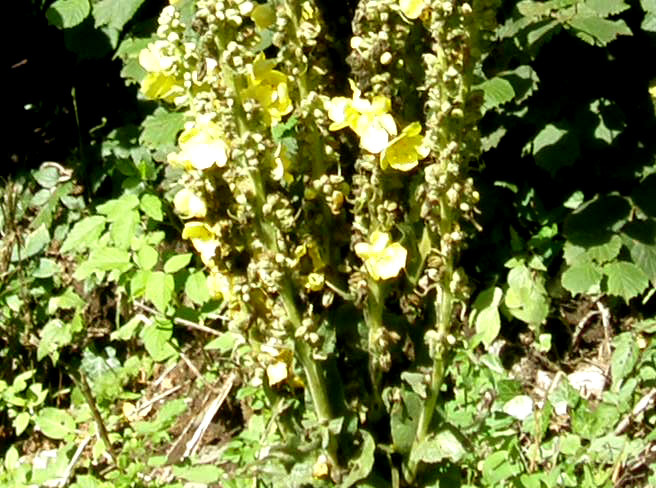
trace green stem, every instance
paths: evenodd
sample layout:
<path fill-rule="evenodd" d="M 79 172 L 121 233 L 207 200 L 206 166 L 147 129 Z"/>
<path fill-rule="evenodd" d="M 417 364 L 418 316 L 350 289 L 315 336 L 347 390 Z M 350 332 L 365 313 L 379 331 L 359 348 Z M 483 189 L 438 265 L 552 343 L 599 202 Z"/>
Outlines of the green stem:
<path fill-rule="evenodd" d="M 369 373 L 374 397 L 374 402 L 371 417 L 374 421 L 382 414 L 383 404 L 380 389 L 382 378 L 382 372 L 380 366 L 379 358 L 381 351 L 380 341 L 383 333 L 383 324 L 384 292 L 381 285 L 373 279 L 369 278 L 369 292 L 364 317 L 368 330 Z"/>

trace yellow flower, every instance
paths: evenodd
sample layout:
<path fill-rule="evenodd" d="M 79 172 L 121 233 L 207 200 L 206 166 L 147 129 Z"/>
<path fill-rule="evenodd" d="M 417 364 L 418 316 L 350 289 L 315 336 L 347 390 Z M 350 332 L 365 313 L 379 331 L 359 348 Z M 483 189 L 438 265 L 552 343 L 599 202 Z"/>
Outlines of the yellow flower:
<path fill-rule="evenodd" d="M 163 49 L 169 44 L 163 40 L 158 40 L 150 44 L 139 52 L 139 63 L 148 73 L 141 82 L 141 91 L 148 99 L 163 99 L 172 103 L 175 98 L 184 92 L 184 88 L 172 74 L 171 69 L 175 62 L 175 57 L 163 55 Z"/>
<path fill-rule="evenodd" d="M 399 5 L 404 15 L 410 19 L 416 19 L 419 17 L 426 6 L 425 0 L 399 0 Z"/>
<path fill-rule="evenodd" d="M 177 212 L 182 218 L 202 218 L 206 216 L 207 208 L 204 200 L 187 188 L 183 188 L 174 196 L 174 205 Z"/>
<path fill-rule="evenodd" d="M 334 122 L 329 126 L 329 130 L 338 130 L 348 126 L 360 137 L 360 146 L 370 152 L 376 154 L 384 150 L 388 146 L 389 136 L 397 135 L 397 127 L 392 115 L 388 113 L 391 107 L 390 99 L 383 96 L 375 96 L 371 101 L 360 97 L 361 93 L 353 81 L 349 80 L 353 93 L 353 98 L 335 97 L 327 104 L 328 116 Z"/>
<path fill-rule="evenodd" d="M 221 131 L 217 125 L 211 122 L 209 122 L 186 129 L 185 129 L 179 137 L 178 142 L 181 151 L 177 153 L 172 153 L 168 155 L 168 162 L 173 165 L 188 169 L 205 170 L 215 165 L 222 168 L 227 162 L 227 144 L 223 141 Z"/>
<path fill-rule="evenodd" d="M 182 233 L 182 238 L 191 240 L 194 247 L 199 253 L 204 264 L 211 267 L 213 265 L 212 260 L 215 256 L 216 250 L 220 243 L 208 225 L 201 222 L 195 221 L 186 223 Z"/>
<path fill-rule="evenodd" d="M 225 301 L 229 301 L 232 297 L 230 280 L 227 276 L 215 270 L 211 270 L 206 279 L 206 282 L 209 293 L 212 298 L 217 299 L 221 298 Z"/>
<path fill-rule="evenodd" d="M 400 243 L 396 242 L 389 244 L 390 237 L 387 233 L 376 231 L 371 234 L 370 243 L 366 243 L 362 242 L 355 245 L 355 252 L 360 258 L 364 260 L 368 273 L 376 280 L 384 280 L 392 278 L 398 275 L 401 269 L 405 266 L 407 255 L 407 251 Z"/>
<path fill-rule="evenodd" d="M 307 280 L 305 286 L 308 290 L 313 291 L 320 291 L 324 286 L 325 278 L 323 273 L 312 272 L 307 276 Z"/>
<path fill-rule="evenodd" d="M 380 162 L 382 168 L 385 169 L 389 166 L 397 170 L 404 171 L 409 171 L 418 165 L 418 161 L 427 157 L 430 152 L 429 148 L 423 145 L 425 139 L 420 134 L 422 129 L 420 122 L 413 122 L 404 128 L 398 136 L 390 142 L 386 149 L 381 154 Z"/>
<path fill-rule="evenodd" d="M 248 79 L 248 87 L 244 92 L 245 97 L 255 99 L 270 117 L 272 126 L 277 124 L 283 116 L 291 112 L 293 107 L 288 94 L 287 79 L 286 75 L 278 71 L 273 69 L 276 63 L 274 60 L 267 60 L 261 51 L 256 57 L 252 65 Z"/>
<path fill-rule="evenodd" d="M 285 380 L 288 376 L 288 372 L 287 365 L 284 361 L 278 361 L 269 365 L 266 367 L 267 378 L 270 386 L 274 386 L 280 383 Z"/>

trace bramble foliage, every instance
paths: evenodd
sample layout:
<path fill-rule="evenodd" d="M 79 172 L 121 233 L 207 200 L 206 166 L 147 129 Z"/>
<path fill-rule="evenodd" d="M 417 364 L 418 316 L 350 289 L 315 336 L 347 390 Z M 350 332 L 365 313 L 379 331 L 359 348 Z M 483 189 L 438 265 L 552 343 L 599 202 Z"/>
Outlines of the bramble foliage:
<path fill-rule="evenodd" d="M 125 84 L 139 90 L 132 110 L 142 118 L 84 133 L 69 162 L 49 163 L 3 182 L 0 259 L 0 390 L 2 455 L 0 486 L 161 487 L 195 486 L 534 487 L 650 486 L 656 483 L 651 467 L 656 374 L 652 296 L 656 270 L 654 187 L 654 67 L 630 64 L 630 51 L 654 49 L 654 6 L 650 1 L 598 0 L 500 1 L 494 0 L 376 0 L 332 4 L 319 0 L 172 0 L 158 12 L 141 0 L 56 0 L 38 8 L 81 57 L 120 57 Z M 92 178 L 92 153 L 101 159 Z"/>

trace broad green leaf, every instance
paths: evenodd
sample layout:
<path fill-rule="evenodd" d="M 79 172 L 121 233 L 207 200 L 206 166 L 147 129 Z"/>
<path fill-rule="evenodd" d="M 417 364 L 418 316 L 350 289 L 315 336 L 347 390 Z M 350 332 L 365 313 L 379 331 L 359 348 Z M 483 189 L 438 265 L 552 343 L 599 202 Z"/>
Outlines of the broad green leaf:
<path fill-rule="evenodd" d="M 599 293 L 603 275 L 600 268 L 596 263 L 590 262 L 584 262 L 573 265 L 562 274 L 561 281 L 562 286 L 574 296 L 580 293 L 587 294 L 592 294 Z"/>
<path fill-rule="evenodd" d="M 348 462 L 348 473 L 340 486 L 344 488 L 348 488 L 354 485 L 359 481 L 367 477 L 371 471 L 374 462 L 375 442 L 372 436 L 367 431 L 361 430 L 359 431 L 363 438 L 363 443 L 357 458 Z"/>
<path fill-rule="evenodd" d="M 599 404 L 594 410 L 590 409 L 588 402 L 581 402 L 578 407 L 574 409 L 571 415 L 571 420 L 572 432 L 585 439 L 592 440 L 612 431 L 621 416 L 617 406 L 604 403 Z"/>
<path fill-rule="evenodd" d="M 623 235 L 623 241 L 630 253 L 632 261 L 641 269 L 644 271 L 652 283 L 656 283 L 656 245 L 651 237 L 656 231 L 656 226 L 654 221 L 650 219 L 649 221 L 644 221 L 634 222 L 630 228 L 622 228 L 626 235 Z"/>
<path fill-rule="evenodd" d="M 145 245 L 139 249 L 137 253 L 136 258 L 137 265 L 141 268 L 145 270 L 150 270 L 156 265 L 158 261 L 159 255 L 156 249 L 151 246 Z"/>
<path fill-rule="evenodd" d="M 220 468 L 212 465 L 198 465 L 194 466 L 173 466 L 173 475 L 177 477 L 193 483 L 197 483 L 208 484 L 217 482 L 220 479 L 223 472 Z"/>
<path fill-rule="evenodd" d="M 392 438 L 394 447 L 397 452 L 404 454 L 409 453 L 413 444 L 419 419 L 421 414 L 423 402 L 420 396 L 413 392 L 403 389 L 401 395 L 402 401 L 393 404 L 390 416 Z"/>
<path fill-rule="evenodd" d="M 561 128 L 551 124 L 547 124 L 535 137 L 532 142 L 532 154 L 534 155 L 536 164 L 554 175 L 560 168 L 574 164 L 579 155 L 579 146 L 576 137 L 573 136 L 568 128 Z"/>
<path fill-rule="evenodd" d="M 193 254 L 189 253 L 175 255 L 165 261 L 164 268 L 164 272 L 172 274 L 187 266 L 191 260 Z"/>
<path fill-rule="evenodd" d="M 91 252 L 89 258 L 78 266 L 73 276 L 76 280 L 83 280 L 95 272 L 101 272 L 116 271 L 123 273 L 128 270 L 133 266 L 130 260 L 130 255 L 127 251 L 110 247 L 102 247 Z"/>
<path fill-rule="evenodd" d="M 132 318 L 118 329 L 114 331 L 110 334 L 110 340 L 122 340 L 126 341 L 132 339 L 137 329 L 142 323 L 146 323 L 145 317 L 141 315 L 138 315 Z"/>
<path fill-rule="evenodd" d="M 32 173 L 32 175 L 39 184 L 41 186 L 44 188 L 52 188 L 56 186 L 60 178 L 60 174 L 57 168 L 50 166 L 46 166 Z"/>
<path fill-rule="evenodd" d="M 549 299 L 543 284 L 538 279 L 529 268 L 522 264 L 510 270 L 507 279 L 509 287 L 506 292 L 505 296 L 504 303 L 510 313 L 515 317 L 531 325 L 538 325 L 542 323 L 546 320 L 549 310 Z"/>
<path fill-rule="evenodd" d="M 23 245 L 19 254 L 17 247 L 14 247 L 11 257 L 11 262 L 17 262 L 20 258 L 21 260 L 29 258 L 43 251 L 50 242 L 50 236 L 48 230 L 45 225 L 42 225 L 32 232 L 26 237 L 24 237 Z"/>
<path fill-rule="evenodd" d="M 577 32 L 577 36 L 589 44 L 595 44 L 603 46 L 614 40 L 621 35 L 633 35 L 630 29 L 623 20 L 610 20 L 594 16 L 590 16 L 583 14 L 579 14 L 569 19 L 567 23 Z"/>
<path fill-rule="evenodd" d="M 163 361 L 175 355 L 176 351 L 169 342 L 172 336 L 173 328 L 172 322 L 164 319 L 157 319 L 143 327 L 139 335 L 142 340 L 147 351 L 152 358 L 156 361 Z"/>
<path fill-rule="evenodd" d="M 204 348 L 206 350 L 216 350 L 223 354 L 233 350 L 235 344 L 244 342 L 243 338 L 238 334 L 229 331 L 225 331 L 219 336 L 207 343 Z"/>
<path fill-rule="evenodd" d="M 185 293 L 190 300 L 198 305 L 202 305 L 207 302 L 210 298 L 209 292 L 207 286 L 207 280 L 205 274 L 201 271 L 196 271 L 189 275 L 185 283 Z"/>
<path fill-rule="evenodd" d="M 630 374 L 637 363 L 639 356 L 639 349 L 635 337 L 632 332 L 623 332 L 616 336 L 613 340 L 614 349 L 611 361 L 611 371 L 612 383 L 611 390 L 615 392 L 619 392 L 624 379 Z"/>
<path fill-rule="evenodd" d="M 499 312 L 499 306 L 503 297 L 503 291 L 498 287 L 491 287 L 479 293 L 472 306 L 472 318 L 474 322 L 476 331 L 476 337 L 488 348 L 496 338 L 500 330 L 501 324 Z"/>
<path fill-rule="evenodd" d="M 109 221 L 111 222 L 123 219 L 127 213 L 136 208 L 139 204 L 139 200 L 136 195 L 130 194 L 123 194 L 120 198 L 107 201 L 107 202 L 98 206 L 96 210 L 101 214 L 106 215 Z"/>
<path fill-rule="evenodd" d="M 12 422 L 12 426 L 14 427 L 16 436 L 20 436 L 25 430 L 29 424 L 31 417 L 29 412 L 24 411 L 20 413 L 16 416 Z"/>
<path fill-rule="evenodd" d="M 483 112 L 484 112 L 497 107 L 513 99 L 515 95 L 515 92 L 511 83 L 505 79 L 500 77 L 494 77 L 479 84 L 474 87 L 476 89 L 482 90 L 484 95 Z"/>
<path fill-rule="evenodd" d="M 45 15 L 50 24 L 60 29 L 65 29 L 73 27 L 81 23 L 88 15 L 90 11 L 90 5 L 88 0 L 57 0 L 48 8 Z"/>
<path fill-rule="evenodd" d="M 521 472 L 521 468 L 512 462 L 513 458 L 507 451 L 497 451 L 488 456 L 483 462 L 482 469 L 483 478 L 487 486 L 502 486 L 501 482 L 507 479 L 517 475 Z"/>
<path fill-rule="evenodd" d="M 112 241 L 117 248 L 126 250 L 130 248 L 131 241 L 136 232 L 139 222 L 139 212 L 132 210 L 134 211 L 127 211 L 121 219 L 113 221 L 110 225 L 110 234 Z"/>
<path fill-rule="evenodd" d="M 445 429 L 440 431 L 435 434 L 430 434 L 412 450 L 410 457 L 415 460 L 431 464 L 438 463 L 446 459 L 454 463 L 458 463 L 467 452 L 458 438 L 449 430 Z"/>
<path fill-rule="evenodd" d="M 627 302 L 641 293 L 646 289 L 649 284 L 649 279 L 645 273 L 637 266 L 629 262 L 621 261 L 619 262 L 613 262 L 606 264 L 603 268 L 603 272 L 608 276 L 607 285 L 607 291 L 609 294 L 619 296 L 625 299 Z"/>
<path fill-rule="evenodd" d="M 560 443 L 560 451 L 567 456 L 574 456 L 578 452 L 581 447 L 581 440 L 579 436 L 569 433 L 567 433 L 561 436 Z"/>
<path fill-rule="evenodd" d="M 31 274 L 36 278 L 48 278 L 54 275 L 57 275 L 61 272 L 61 268 L 58 263 L 54 260 L 47 258 L 40 258 L 38 268 Z"/>
<path fill-rule="evenodd" d="M 60 440 L 68 437 L 75 433 L 75 421 L 69 413 L 64 410 L 51 407 L 46 407 L 40 410 L 34 421 L 44 435 L 52 439 Z"/>
<path fill-rule="evenodd" d="M 581 6 L 586 10 L 589 10 L 600 17 L 606 17 L 619 14 L 631 7 L 626 4 L 624 0 L 586 0 Z"/>
<path fill-rule="evenodd" d="M 93 15 L 96 27 L 106 25 L 115 29 L 121 31 L 126 23 L 134 16 L 144 0 L 101 0 L 93 5 Z"/>
<path fill-rule="evenodd" d="M 140 207 L 143 212 L 149 217 L 159 222 L 163 221 L 163 215 L 162 202 L 160 198 L 152 194 L 144 194 L 141 199 L 140 203 Z"/>
<path fill-rule="evenodd" d="M 143 130 L 139 138 L 140 143 L 149 148 L 158 150 L 162 148 L 172 147 L 177 144 L 177 134 L 184 128 L 184 114 L 180 112 L 170 112 L 162 107 L 158 107 L 152 115 L 146 117 L 142 124 Z"/>
<path fill-rule="evenodd" d="M 158 311 L 165 313 L 168 305 L 172 298 L 175 285 L 173 276 L 160 271 L 151 272 L 146 282 L 145 294 L 145 298 L 151 301 Z"/>
<path fill-rule="evenodd" d="M 79 309 L 85 306 L 86 303 L 72 288 L 68 287 L 61 295 L 51 297 L 48 302 L 48 314 L 52 315 L 59 309 L 69 310 L 72 309 Z"/>
<path fill-rule="evenodd" d="M 76 223 L 68 234 L 60 250 L 61 253 L 66 253 L 71 251 L 80 252 L 96 244 L 105 227 L 106 221 L 105 217 L 98 215 L 94 215 L 83 219 Z"/>

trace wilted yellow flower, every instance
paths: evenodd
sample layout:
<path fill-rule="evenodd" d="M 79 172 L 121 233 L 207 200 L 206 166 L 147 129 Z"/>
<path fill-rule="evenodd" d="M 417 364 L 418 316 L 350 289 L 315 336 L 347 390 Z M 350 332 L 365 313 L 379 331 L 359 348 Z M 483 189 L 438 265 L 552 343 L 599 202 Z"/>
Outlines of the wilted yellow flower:
<path fill-rule="evenodd" d="M 275 12 L 272 6 L 268 4 L 259 4 L 251 11 L 250 16 L 256 25 L 257 29 L 265 29 L 271 26 L 275 21 Z"/>
<path fill-rule="evenodd" d="M 327 457 L 323 454 L 320 454 L 317 459 L 313 466 L 313 477 L 320 479 L 325 478 L 329 475 L 329 471 L 330 471 Z"/>
<path fill-rule="evenodd" d="M 390 240 L 390 236 L 386 233 L 378 231 L 374 231 L 371 236 L 370 243 L 357 243 L 355 246 L 355 252 L 360 258 L 364 260 L 368 273 L 376 280 L 384 280 L 392 278 L 398 275 L 401 269 L 405 266 L 407 255 L 407 251 L 400 243 L 396 242 L 389 244 Z"/>
<path fill-rule="evenodd" d="M 656 100 L 656 79 L 655 79 L 650 82 L 648 91 L 651 97 Z"/>
<path fill-rule="evenodd" d="M 308 290 L 315 291 L 320 291 L 324 287 L 325 279 L 323 273 L 312 272 L 307 276 L 307 280 L 305 286 Z"/>
<path fill-rule="evenodd" d="M 399 0 L 399 5 L 404 15 L 410 19 L 416 19 L 419 17 L 426 6 L 425 0 Z"/>
<path fill-rule="evenodd" d="M 227 144 L 223 141 L 221 131 L 217 125 L 211 122 L 208 122 L 183 131 L 178 140 L 178 144 L 181 150 L 180 152 L 169 154 L 167 159 L 170 164 L 181 167 L 188 170 L 192 169 L 201 170 L 207 169 L 214 165 L 222 168 L 227 162 Z"/>
<path fill-rule="evenodd" d="M 194 247 L 199 253 L 204 264 L 208 266 L 212 266 L 212 260 L 215 256 L 216 250 L 220 243 L 208 225 L 201 222 L 194 221 L 186 223 L 182 233 L 182 238 L 191 240 Z"/>
<path fill-rule="evenodd" d="M 361 92 L 352 80 L 349 80 L 353 93 L 353 98 L 349 99 L 345 97 L 336 97 L 330 100 L 327 105 L 328 116 L 334 122 L 329 126 L 329 130 L 338 130 L 348 126 L 360 137 L 360 145 L 369 152 L 376 154 L 384 150 L 389 141 L 389 136 L 397 135 L 397 127 L 392 115 L 388 113 L 391 107 L 391 102 L 389 98 L 382 96 L 375 96 L 371 101 L 360 97 Z"/>
<path fill-rule="evenodd" d="M 206 216 L 207 208 L 204 200 L 187 188 L 183 188 L 174 196 L 174 205 L 177 213 L 183 218 L 202 218 Z"/>
<path fill-rule="evenodd" d="M 404 128 L 398 136 L 390 142 L 381 154 L 380 162 L 383 169 L 385 169 L 389 166 L 397 170 L 404 171 L 408 171 L 417 166 L 419 160 L 424 159 L 430 153 L 430 149 L 424 145 L 424 137 L 420 135 L 422 129 L 420 122 L 413 122 Z"/>
<path fill-rule="evenodd" d="M 287 79 L 286 75 L 279 71 L 273 69 L 276 63 L 274 60 L 267 60 L 261 51 L 256 57 L 250 69 L 250 73 L 248 79 L 248 87 L 244 93 L 244 97 L 255 99 L 270 117 L 272 125 L 277 124 L 283 116 L 291 112 L 293 107 L 288 94 Z"/>

